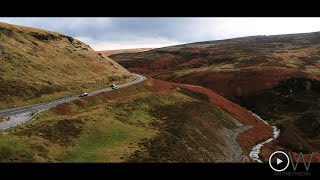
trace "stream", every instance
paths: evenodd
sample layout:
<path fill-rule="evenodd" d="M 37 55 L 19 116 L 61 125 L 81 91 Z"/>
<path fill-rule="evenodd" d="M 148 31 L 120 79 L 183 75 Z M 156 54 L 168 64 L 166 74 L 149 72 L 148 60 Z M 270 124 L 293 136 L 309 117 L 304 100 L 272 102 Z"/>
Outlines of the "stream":
<path fill-rule="evenodd" d="M 280 133 L 280 128 L 279 130 L 276 126 L 272 126 L 273 132 L 273 136 L 265 141 L 259 143 L 254 146 L 251 150 L 249 154 L 249 157 L 256 161 L 256 162 L 260 163 L 264 162 L 260 159 L 259 155 L 264 144 L 271 142 L 273 140 L 274 140 L 279 137 Z M 259 116 L 256 114 L 250 111 L 249 112 L 251 113 L 260 120 L 269 125 L 269 123 L 268 123 Z"/>

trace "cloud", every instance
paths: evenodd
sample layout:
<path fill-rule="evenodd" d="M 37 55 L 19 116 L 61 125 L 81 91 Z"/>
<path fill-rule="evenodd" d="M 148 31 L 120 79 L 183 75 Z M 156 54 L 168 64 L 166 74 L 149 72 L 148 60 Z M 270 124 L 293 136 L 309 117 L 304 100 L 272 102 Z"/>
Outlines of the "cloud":
<path fill-rule="evenodd" d="M 86 37 L 75 37 L 78 39 L 88 44 L 90 44 L 93 49 L 98 50 L 108 50 L 123 49 L 142 48 L 156 48 L 169 46 L 181 44 L 180 42 L 176 41 L 172 41 L 168 39 L 162 38 L 146 38 L 142 39 L 142 38 L 132 41 L 108 41 L 98 40 Z"/>
<path fill-rule="evenodd" d="M 29 26 L 42 29 L 54 31 L 58 32 L 72 36 L 94 36 L 98 34 L 102 34 L 106 32 L 111 21 L 111 19 L 109 18 L 0 18 L 0 21 L 2 21 L 14 24 L 20 25 Z"/>
<path fill-rule="evenodd" d="M 211 28 L 212 32 L 207 32 L 204 30 L 201 34 L 213 34 L 220 39 L 230 38 L 243 36 L 262 35 L 290 34 L 295 33 L 299 33 L 320 31 L 320 18 L 219 18 L 213 19 L 209 18 L 199 19 L 199 26 Z"/>
<path fill-rule="evenodd" d="M 29 26 L 59 32 L 70 36 L 77 37 L 87 43 L 96 50 L 107 49 L 127 48 L 152 47 L 156 46 L 160 47 L 177 44 L 202 41 L 226 39 L 237 37 L 257 35 L 264 35 L 283 34 L 309 32 L 320 31 L 320 18 L 0 18 L 0 21 L 21 25 Z"/>

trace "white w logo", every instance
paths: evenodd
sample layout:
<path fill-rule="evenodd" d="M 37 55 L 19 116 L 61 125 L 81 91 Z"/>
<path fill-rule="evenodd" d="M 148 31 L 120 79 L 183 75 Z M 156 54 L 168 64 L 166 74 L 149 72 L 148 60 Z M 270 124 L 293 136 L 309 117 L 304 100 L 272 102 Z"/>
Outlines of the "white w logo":
<path fill-rule="evenodd" d="M 312 153 L 309 160 L 308 165 L 305 161 L 304 156 L 302 152 L 300 152 L 298 160 L 294 159 L 290 152 L 289 151 L 290 160 L 292 164 L 292 166 L 295 172 L 296 170 L 298 165 L 301 158 L 302 158 L 303 163 L 305 167 L 305 168 L 307 172 L 310 166 L 313 154 L 313 151 Z M 296 161 L 296 164 L 293 162 Z"/>

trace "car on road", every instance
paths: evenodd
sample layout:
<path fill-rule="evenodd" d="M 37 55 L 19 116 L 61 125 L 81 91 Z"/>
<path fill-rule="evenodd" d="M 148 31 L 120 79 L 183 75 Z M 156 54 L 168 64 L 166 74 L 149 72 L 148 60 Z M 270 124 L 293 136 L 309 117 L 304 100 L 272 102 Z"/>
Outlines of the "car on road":
<path fill-rule="evenodd" d="M 113 89 L 119 89 L 117 88 L 119 87 L 114 84 L 112 84 L 111 87 Z"/>
<path fill-rule="evenodd" d="M 84 94 L 80 94 L 79 97 L 83 97 L 88 96 L 88 93 L 82 93 Z"/>

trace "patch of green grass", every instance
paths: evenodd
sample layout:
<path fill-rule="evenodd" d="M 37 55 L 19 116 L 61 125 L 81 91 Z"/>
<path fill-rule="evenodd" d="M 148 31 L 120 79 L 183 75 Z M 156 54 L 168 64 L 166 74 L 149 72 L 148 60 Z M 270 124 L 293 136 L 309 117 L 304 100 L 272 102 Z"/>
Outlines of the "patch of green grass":
<path fill-rule="evenodd" d="M 150 122 L 151 122 L 152 118 L 148 113 L 149 105 L 147 104 L 140 103 L 136 103 L 132 101 L 127 101 L 127 102 L 117 105 L 117 108 L 112 109 L 111 113 L 114 119 L 116 119 L 124 123 L 125 123 L 137 126 L 146 127 L 147 127 Z"/>
<path fill-rule="evenodd" d="M 138 145 L 141 140 L 151 138 L 158 132 L 149 125 L 155 119 L 149 114 L 150 106 L 161 105 L 163 106 L 172 105 L 180 101 L 186 101 L 191 99 L 190 97 L 180 94 L 169 94 L 163 93 L 155 96 L 154 94 L 146 97 L 143 97 L 137 100 L 127 100 L 119 104 L 119 103 L 114 102 L 111 108 L 106 109 L 106 107 L 102 105 L 96 106 L 91 106 L 90 109 L 95 109 L 92 111 L 86 111 L 87 116 L 89 112 L 91 118 L 96 121 L 87 121 L 85 130 L 86 129 L 78 139 L 74 148 L 70 149 L 66 156 L 59 158 L 64 162 L 117 162 L 126 161 L 135 150 L 142 150 Z M 81 115 L 83 111 L 79 107 L 78 111 Z M 83 108 L 87 110 L 89 108 Z"/>
<path fill-rule="evenodd" d="M 64 162 L 115 162 L 124 161 L 126 155 L 129 155 L 132 148 L 136 148 L 136 145 L 141 139 L 152 136 L 155 132 L 152 130 L 143 128 L 128 124 L 115 120 L 106 120 L 104 123 L 91 125 L 93 126 L 80 138 L 76 147 L 65 157 Z"/>
<path fill-rule="evenodd" d="M 4 139 L 1 139 L 0 142 L 0 162 L 33 162 L 34 160 L 34 152 L 28 147 L 26 142 L 21 141 L 6 137 L 8 138 Z"/>
<path fill-rule="evenodd" d="M 165 93 L 161 93 L 163 94 L 158 94 L 160 95 L 156 97 L 152 96 L 149 96 L 140 100 L 142 103 L 146 103 L 150 105 L 164 105 L 162 106 L 170 105 L 181 102 L 190 101 L 192 101 L 192 98 L 186 95 L 179 93 L 171 93 L 173 94 Z"/>
<path fill-rule="evenodd" d="M 142 109 L 138 109 L 134 111 L 133 111 L 131 115 L 127 118 L 132 122 L 138 122 L 140 124 L 144 125 L 144 126 L 148 124 L 149 123 L 150 123 L 151 116 L 144 110 Z"/>

